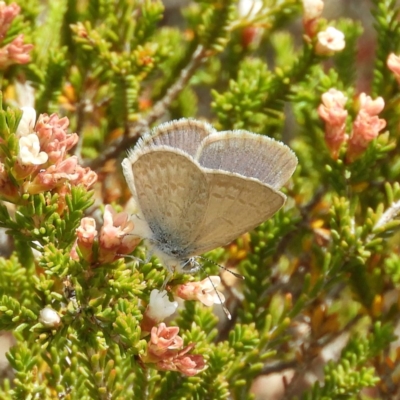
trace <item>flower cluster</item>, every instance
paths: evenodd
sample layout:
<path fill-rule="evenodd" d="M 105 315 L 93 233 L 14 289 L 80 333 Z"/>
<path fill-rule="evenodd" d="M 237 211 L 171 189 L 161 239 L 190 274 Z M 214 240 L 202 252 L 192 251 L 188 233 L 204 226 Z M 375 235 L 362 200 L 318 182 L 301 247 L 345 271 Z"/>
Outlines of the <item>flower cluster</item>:
<path fill-rule="evenodd" d="M 178 309 L 178 302 L 174 301 L 170 301 L 166 290 L 160 291 L 155 289 L 151 291 L 149 304 L 147 305 L 141 325 L 142 332 L 151 332 L 151 338 L 148 344 L 148 351 L 145 357 L 142 358 L 142 362 L 155 364 L 156 369 L 163 370 L 178 371 L 188 376 L 193 376 L 205 368 L 205 361 L 201 355 L 196 355 L 188 354 L 194 347 L 193 343 L 182 349 L 183 343 L 182 338 L 178 336 L 179 327 L 168 327 L 162 321 L 173 314 Z M 225 299 L 222 293 L 216 291 L 215 287 L 220 284 L 220 278 L 216 276 L 212 276 L 200 282 L 191 282 L 177 286 L 171 291 L 178 297 L 185 300 L 197 300 L 208 306 L 223 303 Z"/>
<path fill-rule="evenodd" d="M 91 263 L 97 262 L 102 263 L 106 263 L 111 262 L 125 254 L 132 252 L 137 246 L 141 240 L 138 236 L 131 234 L 134 226 L 130 220 L 128 214 L 124 212 L 116 213 L 110 205 L 105 205 L 104 220 L 99 236 L 96 227 L 95 219 L 88 217 L 83 218 L 80 225 L 77 229 L 77 239 L 71 251 L 71 257 L 79 261 L 78 248 L 82 258 Z"/>
<path fill-rule="evenodd" d="M 31 107 L 22 107 L 23 114 L 15 133 L 15 137 L 17 145 L 14 149 L 10 149 L 11 153 L 4 153 L 0 155 L 0 190 L 3 198 L 11 202 L 16 203 L 20 200 L 20 196 L 25 193 L 34 194 L 50 191 L 58 193 L 62 199 L 70 192 L 72 186 L 82 185 L 86 188 L 90 188 L 97 180 L 97 174 L 90 169 L 81 167 L 76 156 L 68 157 L 67 152 L 79 141 L 76 133 L 70 134 L 66 132 L 70 121 L 65 117 L 60 119 L 55 113 L 50 116 L 46 114 L 40 115 L 36 124 L 36 111 Z M 10 137 L 2 136 L 1 141 L 9 141 Z M 62 200 L 58 204 L 62 213 Z"/>
<path fill-rule="evenodd" d="M 9 43 L 0 48 L 0 69 L 3 70 L 14 64 L 27 64 L 30 60 L 29 52 L 33 49 L 33 44 L 24 44 L 24 35 L 20 34 Z M 0 3 L 0 43 L 3 41 L 10 27 L 12 22 L 20 12 L 20 8 L 15 2 L 8 5 L 2 1 Z"/>
<path fill-rule="evenodd" d="M 343 143 L 348 142 L 348 147 L 346 156 L 347 161 L 351 162 L 358 158 L 367 148 L 370 142 L 378 136 L 380 131 L 386 126 L 386 121 L 377 116 L 383 109 L 385 104 L 383 98 L 379 97 L 374 100 L 369 96 L 362 92 L 359 97 L 359 111 L 352 125 L 352 131 L 349 137 L 346 133 L 346 121 L 348 113 L 344 107 L 347 99 L 343 93 L 335 89 L 331 89 L 322 95 L 322 103 L 318 109 L 319 116 L 325 121 L 325 141 L 334 159 L 338 158 L 339 151 Z"/>
<path fill-rule="evenodd" d="M 203 280 L 198 282 L 190 282 L 178 285 L 172 289 L 172 293 L 177 297 L 184 300 L 191 300 L 198 301 L 207 306 L 211 306 L 215 304 L 223 304 L 225 300 L 224 295 L 215 288 L 219 286 L 221 280 L 219 276 L 210 276 Z M 160 291 L 153 289 L 150 295 L 150 300 L 145 312 L 141 325 L 142 330 L 149 332 L 151 328 L 171 315 L 176 311 L 178 304 L 176 301 L 170 302 L 166 290 Z"/>
<path fill-rule="evenodd" d="M 147 364 L 148 363 L 155 364 L 155 368 L 159 370 L 172 371 L 178 371 L 188 376 L 193 376 L 202 371 L 206 365 L 202 355 L 190 354 L 189 353 L 195 346 L 195 344 L 190 344 L 183 348 L 183 339 L 178 335 L 179 331 L 179 327 L 167 327 L 164 323 L 160 323 L 157 327 L 153 327 L 151 331 L 151 336 L 147 348 L 147 354 L 142 357 L 142 361 Z"/>
<path fill-rule="evenodd" d="M 12 172 L 14 179 L 21 184 L 23 193 L 36 194 L 48 191 L 54 191 L 63 196 L 70 192 L 71 186 L 82 185 L 87 188 L 91 187 L 97 180 L 97 174 L 88 168 L 81 167 L 76 156 L 67 157 L 67 152 L 79 141 L 76 133 L 70 134 L 66 132 L 70 121 L 65 117 L 60 119 L 55 113 L 50 116 L 46 114 L 40 115 L 35 125 L 36 113 L 32 107 L 22 107 L 23 115 L 16 132 L 16 136 L 18 140 L 18 153 Z M 0 180 L 2 194 L 9 181 L 6 177 L 5 181 Z"/>

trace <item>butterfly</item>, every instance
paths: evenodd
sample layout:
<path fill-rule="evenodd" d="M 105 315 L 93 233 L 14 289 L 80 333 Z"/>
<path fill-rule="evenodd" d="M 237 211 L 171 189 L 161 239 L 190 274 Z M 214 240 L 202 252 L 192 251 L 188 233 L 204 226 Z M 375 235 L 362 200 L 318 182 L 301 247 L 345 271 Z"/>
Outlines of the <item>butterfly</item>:
<path fill-rule="evenodd" d="M 293 151 L 286 145 L 273 139 L 243 130 L 217 132 L 209 123 L 191 119 L 181 119 L 161 124 L 151 132 L 143 136 L 122 162 L 123 172 L 137 207 L 137 214 L 132 218 L 135 225 L 134 233 L 143 238 L 150 254 L 158 257 L 170 273 L 194 273 L 201 267 L 196 258 L 204 253 L 229 243 L 241 235 L 253 229 L 269 218 L 285 204 L 286 196 L 279 190 L 291 177 L 297 165 L 297 159 Z"/>

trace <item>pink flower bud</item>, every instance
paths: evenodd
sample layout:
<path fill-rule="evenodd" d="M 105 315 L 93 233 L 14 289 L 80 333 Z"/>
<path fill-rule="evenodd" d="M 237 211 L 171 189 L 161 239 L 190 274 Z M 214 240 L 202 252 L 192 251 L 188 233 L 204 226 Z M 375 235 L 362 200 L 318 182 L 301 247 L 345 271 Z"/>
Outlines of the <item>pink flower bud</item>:
<path fill-rule="evenodd" d="M 23 44 L 24 35 L 22 34 L 15 38 L 12 42 L 0 49 L 0 69 L 5 69 L 14 64 L 27 64 L 30 60 L 30 56 L 28 53 L 35 47 L 31 44 Z"/>
<path fill-rule="evenodd" d="M 318 108 L 318 114 L 325 122 L 325 141 L 331 153 L 332 157 L 336 159 L 341 145 L 347 140 L 347 136 L 345 132 L 345 124 L 348 113 L 344 106 L 347 100 L 347 99 L 343 93 L 335 89 L 331 89 L 322 95 L 322 103 Z"/>
<path fill-rule="evenodd" d="M 363 92 L 359 95 L 360 109 L 356 118 L 353 123 L 352 135 L 349 140 L 349 145 L 347 155 L 347 159 L 350 163 L 360 156 L 367 148 L 370 142 L 378 136 L 380 131 L 386 126 L 386 120 L 378 118 L 377 114 L 383 110 L 384 106 L 384 102 L 383 98 L 379 97 L 377 99 L 373 100 Z"/>
<path fill-rule="evenodd" d="M 100 246 L 100 253 L 99 260 L 103 262 L 112 262 L 118 255 L 132 252 L 140 242 L 141 239 L 131 233 L 134 227 L 133 223 L 129 218 L 128 214 L 123 212 L 117 214 L 110 205 L 106 205 L 104 215 L 104 222 L 100 232 L 99 242 Z"/>
<path fill-rule="evenodd" d="M 6 5 L 5 1 L 1 1 L 0 4 L 0 39 L 4 38 L 12 22 L 15 18 L 20 12 L 20 7 L 15 3 L 11 3 L 10 5 Z"/>
<path fill-rule="evenodd" d="M 393 73 L 398 83 L 400 84 L 400 57 L 396 55 L 393 53 L 391 53 L 388 57 L 387 62 L 387 66 Z"/>
<path fill-rule="evenodd" d="M 46 114 L 41 114 L 39 117 L 35 127 L 35 130 L 40 140 L 43 149 L 49 156 L 49 161 L 55 164 L 64 159 L 67 152 L 69 150 L 77 143 L 79 139 L 77 133 L 70 134 L 66 132 L 69 125 L 69 121 L 67 117 L 59 118 L 57 114 L 53 114 L 49 116 Z"/>

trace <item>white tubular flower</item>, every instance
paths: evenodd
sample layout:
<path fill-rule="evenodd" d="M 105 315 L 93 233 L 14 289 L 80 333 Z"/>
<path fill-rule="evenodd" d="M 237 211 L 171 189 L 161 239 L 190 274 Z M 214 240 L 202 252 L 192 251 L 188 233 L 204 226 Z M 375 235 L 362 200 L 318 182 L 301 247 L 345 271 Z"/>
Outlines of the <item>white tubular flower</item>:
<path fill-rule="evenodd" d="M 344 34 L 340 31 L 333 27 L 329 27 L 324 31 L 322 31 L 317 34 L 317 39 L 318 39 L 315 50 L 316 54 L 321 55 L 329 55 L 333 53 L 341 51 L 345 48 L 345 39 Z"/>
<path fill-rule="evenodd" d="M 23 137 L 28 135 L 32 133 L 35 126 L 36 118 L 36 112 L 34 108 L 30 107 L 21 107 L 23 114 L 16 131 L 16 135 L 19 137 Z"/>
<path fill-rule="evenodd" d="M 20 137 L 19 142 L 19 153 L 18 158 L 22 165 L 40 165 L 46 163 L 48 159 L 47 153 L 40 151 L 40 144 L 38 136 L 33 133 L 26 136 Z"/>
<path fill-rule="evenodd" d="M 150 300 L 145 313 L 147 317 L 154 321 L 162 321 L 166 318 L 173 314 L 177 310 L 178 304 L 176 301 L 170 302 L 166 290 L 160 291 L 156 289 L 153 289 L 150 294 Z"/>
<path fill-rule="evenodd" d="M 49 307 L 46 307 L 40 311 L 39 322 L 43 325 L 47 327 L 56 327 L 61 323 L 61 319 L 59 315 L 56 311 Z"/>

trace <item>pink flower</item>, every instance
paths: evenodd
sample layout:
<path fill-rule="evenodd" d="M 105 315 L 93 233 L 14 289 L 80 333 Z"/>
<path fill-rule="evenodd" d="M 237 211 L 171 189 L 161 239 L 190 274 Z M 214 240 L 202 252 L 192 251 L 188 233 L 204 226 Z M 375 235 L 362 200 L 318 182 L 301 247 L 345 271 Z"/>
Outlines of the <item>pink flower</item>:
<path fill-rule="evenodd" d="M 70 252 L 70 257 L 73 259 L 78 261 L 80 258 L 76 249 L 79 248 L 82 258 L 88 262 L 92 262 L 93 254 L 93 245 L 97 236 L 96 223 L 94 219 L 89 217 L 84 217 L 81 221 L 80 226 L 76 229 L 77 238 Z"/>
<path fill-rule="evenodd" d="M 30 60 L 30 56 L 28 53 L 35 47 L 31 44 L 23 44 L 24 35 L 20 34 L 10 43 L 0 49 L 0 69 L 5 69 L 14 64 L 27 64 Z"/>
<path fill-rule="evenodd" d="M 153 327 L 151 331 L 151 338 L 147 348 L 148 350 L 146 356 L 142 357 L 142 361 L 146 363 L 153 363 L 157 369 L 161 370 L 178 371 L 188 376 L 192 376 L 203 370 L 205 366 L 205 362 L 202 355 L 188 354 L 195 346 L 194 342 L 182 349 L 183 343 L 183 339 L 178 335 L 179 331 L 179 327 L 167 327 L 164 323 L 160 323 L 158 327 Z"/>
<path fill-rule="evenodd" d="M 133 223 L 129 218 L 128 214 L 124 212 L 116 213 L 110 205 L 106 205 L 104 215 L 104 220 L 103 225 L 100 231 L 100 236 L 99 240 L 100 246 L 100 254 L 99 259 L 103 262 L 111 262 L 120 254 L 127 254 L 133 251 L 139 243 L 141 239 L 137 236 L 131 233 L 134 227 Z"/>
<path fill-rule="evenodd" d="M 12 22 L 19 13 L 20 11 L 20 7 L 15 3 L 11 3 L 10 5 L 6 5 L 5 1 L 1 1 L 0 4 L 0 39 L 4 38 Z"/>
<path fill-rule="evenodd" d="M 132 231 L 134 227 L 133 223 L 129 219 L 128 213 L 122 212 L 117 214 L 110 205 L 106 205 L 105 207 L 103 228 L 101 228 L 100 237 L 100 242 L 102 247 L 107 248 L 115 248 L 120 246 L 121 242 L 121 238 Z"/>
<path fill-rule="evenodd" d="M 97 174 L 88 167 L 84 168 L 77 164 L 75 171 L 76 176 L 75 178 L 70 180 L 71 184 L 75 185 L 76 186 L 81 185 L 88 189 L 97 181 Z M 71 156 L 74 157 L 76 156 Z"/>
<path fill-rule="evenodd" d="M 376 115 L 384 109 L 384 100 L 380 97 L 374 100 L 369 96 L 364 93 L 359 95 L 360 109 L 356 118 L 353 123 L 352 135 L 349 140 L 349 145 L 347 154 L 347 158 L 349 162 L 353 161 L 363 153 L 367 148 L 370 142 L 378 136 L 380 131 L 386 126 L 386 121 L 380 118 Z"/>
<path fill-rule="evenodd" d="M 88 168 L 84 168 L 78 165 L 78 161 L 76 156 L 72 156 L 62 161 L 55 165 L 51 165 L 47 169 L 40 171 L 32 181 L 24 183 L 25 190 L 27 193 L 34 194 L 45 191 L 49 191 L 62 186 L 66 181 L 73 185 L 83 184 L 88 188 L 94 182 L 97 175 Z M 94 173 L 95 177 L 92 177 Z"/>
<path fill-rule="evenodd" d="M 176 295 L 181 298 L 187 300 L 196 300 L 201 302 L 207 306 L 211 306 L 214 304 L 219 304 L 224 303 L 225 299 L 224 295 L 216 290 L 216 288 L 220 283 L 221 281 L 219 276 L 211 276 L 199 282 L 189 282 L 185 284 L 179 285 L 176 290 Z"/>
<path fill-rule="evenodd" d="M 178 371 L 188 376 L 194 376 L 200 372 L 204 369 L 205 365 L 204 357 L 202 355 L 190 354 L 182 355 L 173 360 Z"/>
<path fill-rule="evenodd" d="M 317 43 L 315 49 L 316 54 L 321 55 L 330 55 L 336 52 L 342 51 L 345 47 L 345 41 L 344 34 L 340 31 L 333 27 L 329 27 L 324 31 L 322 31 L 317 34 Z"/>
<path fill-rule="evenodd" d="M 76 231 L 77 235 L 77 239 L 79 243 L 87 247 L 92 246 L 96 237 L 97 237 L 96 223 L 94 219 L 89 217 L 83 217 L 79 226 Z"/>
<path fill-rule="evenodd" d="M 46 114 L 41 114 L 39 117 L 35 127 L 35 130 L 40 140 L 43 149 L 49 156 L 49 162 L 56 163 L 64 158 L 67 151 L 71 149 L 79 140 L 77 133 L 69 134 L 66 132 L 69 125 L 69 121 L 67 117 L 59 118 L 57 114 L 53 114 L 49 116 Z"/>
<path fill-rule="evenodd" d="M 148 345 L 148 351 L 151 355 L 159 357 L 165 357 L 169 356 L 175 352 L 173 351 L 180 349 L 183 345 L 183 339 L 178 335 L 179 331 L 179 327 L 167 327 L 165 323 L 160 323 L 158 327 L 153 327 L 151 331 L 151 337 L 150 342 Z"/>
<path fill-rule="evenodd" d="M 393 53 L 391 53 L 388 57 L 387 62 L 387 66 L 393 73 L 398 83 L 400 84 L 400 57 L 396 55 Z"/>
<path fill-rule="evenodd" d="M 77 179 L 78 175 L 76 171 L 78 165 L 77 156 L 73 156 L 63 161 L 62 161 L 56 165 L 52 165 L 48 168 L 37 175 L 38 179 L 45 189 L 43 190 L 50 190 L 57 186 L 65 181 L 73 181 Z"/>
<path fill-rule="evenodd" d="M 347 140 L 347 136 L 345 132 L 345 124 L 348 113 L 344 106 L 347 100 L 347 99 L 343 93 L 335 89 L 331 89 L 322 95 L 322 103 L 318 108 L 318 114 L 325 122 L 325 141 L 331 153 L 332 157 L 336 159 L 341 145 Z"/>
<path fill-rule="evenodd" d="M 161 370 L 178 371 L 188 376 L 193 376 L 200 372 L 204 369 L 205 365 L 204 357 L 202 355 L 190 354 L 186 354 L 190 351 L 196 346 L 192 343 L 177 354 L 177 355 L 171 358 L 161 360 L 156 364 L 157 368 Z"/>
<path fill-rule="evenodd" d="M 364 111 L 370 115 L 371 116 L 377 115 L 383 110 L 385 105 L 384 101 L 382 97 L 379 97 L 374 100 L 369 96 L 368 97 L 365 93 L 361 93 L 359 96 L 360 111 Z"/>

